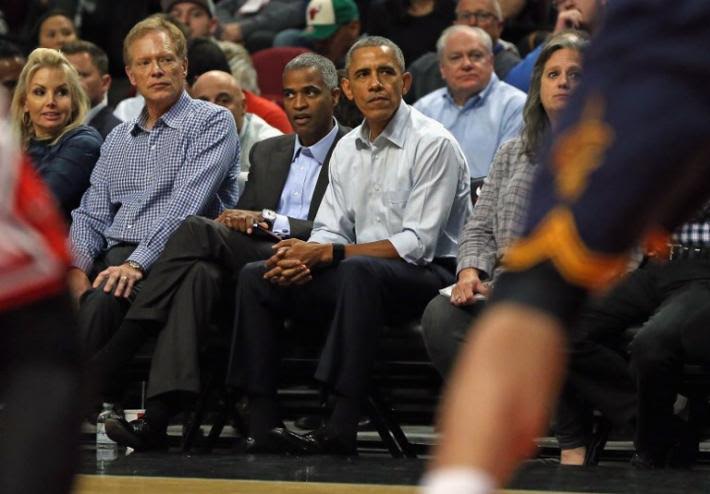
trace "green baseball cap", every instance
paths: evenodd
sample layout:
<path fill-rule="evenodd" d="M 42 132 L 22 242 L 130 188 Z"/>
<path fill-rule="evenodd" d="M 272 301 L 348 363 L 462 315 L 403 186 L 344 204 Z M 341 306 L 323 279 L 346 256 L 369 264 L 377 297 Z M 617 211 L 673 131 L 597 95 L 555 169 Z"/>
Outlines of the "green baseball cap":
<path fill-rule="evenodd" d="M 342 26 L 359 19 L 359 11 L 357 6 L 353 0 L 311 0 L 308 4 L 306 11 L 306 21 L 307 27 L 303 32 L 304 36 L 316 40 L 324 40 L 330 37 Z"/>

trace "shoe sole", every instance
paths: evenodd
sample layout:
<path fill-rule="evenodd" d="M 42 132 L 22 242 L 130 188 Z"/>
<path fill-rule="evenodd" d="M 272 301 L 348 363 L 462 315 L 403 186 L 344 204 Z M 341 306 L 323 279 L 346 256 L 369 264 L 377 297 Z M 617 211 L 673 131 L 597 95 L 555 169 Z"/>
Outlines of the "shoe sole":
<path fill-rule="evenodd" d="M 107 436 L 121 446 L 129 447 L 137 451 L 145 450 L 145 446 L 144 442 L 137 438 L 135 434 L 131 431 L 127 430 L 123 423 L 117 420 L 108 419 L 105 423 L 105 428 Z"/>

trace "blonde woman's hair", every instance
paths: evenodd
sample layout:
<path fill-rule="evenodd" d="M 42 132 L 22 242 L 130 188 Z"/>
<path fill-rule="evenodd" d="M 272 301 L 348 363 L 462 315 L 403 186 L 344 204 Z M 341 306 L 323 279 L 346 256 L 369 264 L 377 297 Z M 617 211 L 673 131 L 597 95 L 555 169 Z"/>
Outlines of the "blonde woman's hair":
<path fill-rule="evenodd" d="M 78 73 L 62 53 L 58 50 L 45 48 L 37 48 L 30 55 L 20 75 L 14 94 L 11 106 L 12 125 L 20 140 L 22 148 L 26 148 L 30 140 L 36 136 L 33 124 L 24 108 L 30 83 L 37 71 L 43 68 L 58 69 L 62 70 L 65 75 L 71 101 L 71 111 L 69 121 L 59 134 L 52 140 L 51 144 L 58 142 L 64 135 L 82 125 L 90 105 L 88 98 L 80 84 Z"/>

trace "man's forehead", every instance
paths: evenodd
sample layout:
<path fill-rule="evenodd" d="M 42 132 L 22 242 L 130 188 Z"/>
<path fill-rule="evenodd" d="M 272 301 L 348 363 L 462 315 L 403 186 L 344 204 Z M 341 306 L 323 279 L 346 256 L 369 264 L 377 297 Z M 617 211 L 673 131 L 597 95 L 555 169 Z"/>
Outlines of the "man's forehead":
<path fill-rule="evenodd" d="M 493 9 L 493 4 L 492 0 L 459 0 L 456 7 L 456 12 L 465 11 L 472 11 L 480 9 L 491 10 Z"/>
<path fill-rule="evenodd" d="M 353 52 L 351 60 L 351 70 L 364 66 L 379 65 L 377 66 L 388 65 L 397 66 L 396 56 L 394 51 L 391 47 L 383 45 L 377 46 L 368 46 L 359 48 Z"/>
<path fill-rule="evenodd" d="M 486 52 L 485 46 L 478 36 L 472 33 L 466 32 L 455 32 L 450 35 L 446 42 L 445 49 L 447 51 L 458 51 L 468 49 L 480 49 Z"/>
<path fill-rule="evenodd" d="M 129 47 L 129 51 L 133 52 L 137 50 L 151 53 L 155 51 L 159 51 L 166 50 L 174 54 L 176 51 L 175 47 L 168 33 L 162 30 L 151 30 L 134 40 Z"/>
<path fill-rule="evenodd" d="M 188 1 L 182 2 L 176 2 L 171 6 L 170 11 L 173 11 L 179 8 L 186 9 L 192 9 L 201 11 L 209 14 L 209 12 L 201 5 L 197 3 Z"/>
<path fill-rule="evenodd" d="M 312 86 L 325 87 L 322 75 L 316 67 L 312 66 L 308 67 L 304 67 L 296 68 L 284 71 L 282 79 L 282 85 L 284 89 L 308 86 Z"/>

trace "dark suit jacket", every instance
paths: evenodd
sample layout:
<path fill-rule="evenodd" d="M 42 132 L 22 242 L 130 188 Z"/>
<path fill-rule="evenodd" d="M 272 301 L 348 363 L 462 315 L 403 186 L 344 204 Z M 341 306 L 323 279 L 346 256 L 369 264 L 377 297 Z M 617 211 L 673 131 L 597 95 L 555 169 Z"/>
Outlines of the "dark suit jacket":
<path fill-rule="evenodd" d="M 270 138 L 259 142 L 253 146 L 250 152 L 250 160 L 251 166 L 247 183 L 236 207 L 238 209 L 257 211 L 268 209 L 276 210 L 289 173 L 294 150 L 296 135 L 290 134 Z M 335 140 L 328 153 L 319 175 L 311 200 L 307 220 L 302 220 L 289 217 L 291 237 L 308 240 L 317 211 L 328 184 L 328 164 L 334 148 L 337 143 L 351 128 L 339 126 Z"/>
<path fill-rule="evenodd" d="M 112 107 L 106 106 L 94 116 L 87 124 L 98 130 L 104 140 L 113 129 L 113 128 L 123 122 L 115 116 L 114 116 Z"/>

